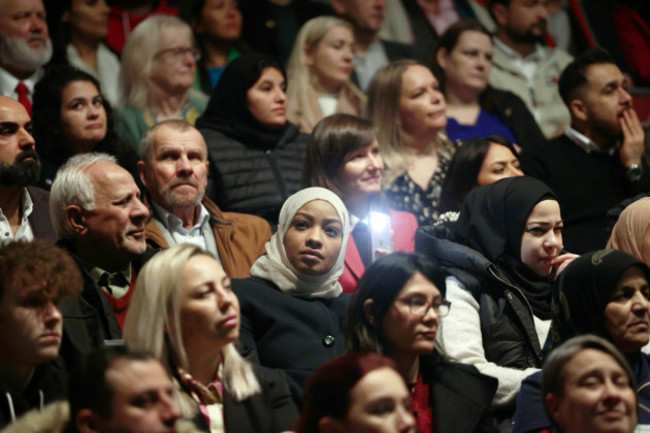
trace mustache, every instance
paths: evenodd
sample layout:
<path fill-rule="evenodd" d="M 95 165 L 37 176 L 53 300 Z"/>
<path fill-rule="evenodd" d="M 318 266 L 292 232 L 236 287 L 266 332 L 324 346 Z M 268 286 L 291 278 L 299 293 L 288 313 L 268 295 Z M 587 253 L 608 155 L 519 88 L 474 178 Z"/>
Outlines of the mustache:
<path fill-rule="evenodd" d="M 189 184 L 198 188 L 199 184 L 198 183 L 195 179 L 189 178 L 180 178 L 180 179 L 174 182 L 171 186 L 171 188 L 173 188 L 179 185 L 185 184 Z"/>
<path fill-rule="evenodd" d="M 48 39 L 43 36 L 42 33 L 32 33 L 27 39 L 27 43 L 31 42 L 36 40 L 44 42 L 47 42 Z"/>
<path fill-rule="evenodd" d="M 29 158 L 33 158 L 36 162 L 40 162 L 39 156 L 38 155 L 35 150 L 31 149 L 27 149 L 22 151 L 15 157 L 14 164 L 18 164 L 22 162 L 26 159 Z"/>

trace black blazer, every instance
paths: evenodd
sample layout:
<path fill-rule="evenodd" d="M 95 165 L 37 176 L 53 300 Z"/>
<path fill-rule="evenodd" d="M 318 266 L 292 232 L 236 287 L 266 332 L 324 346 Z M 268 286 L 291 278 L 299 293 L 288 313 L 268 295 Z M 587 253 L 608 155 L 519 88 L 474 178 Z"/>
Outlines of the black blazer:
<path fill-rule="evenodd" d="M 258 380 L 261 387 L 261 393 L 257 394 L 242 401 L 236 401 L 234 396 L 224 389 L 224 419 L 225 431 L 229 433 L 278 433 L 292 430 L 298 418 L 298 413 L 288 388 L 285 375 L 282 371 L 267 368 L 253 364 L 253 371 Z M 197 427 L 202 431 L 209 432 L 209 427 L 202 413 L 198 410 L 194 419 Z"/>
<path fill-rule="evenodd" d="M 37 187 L 29 186 L 27 190 L 33 203 L 33 210 L 28 219 L 30 225 L 35 238 L 45 239 L 49 241 L 53 244 L 56 242 L 56 235 L 51 222 L 49 206 L 49 192 Z"/>

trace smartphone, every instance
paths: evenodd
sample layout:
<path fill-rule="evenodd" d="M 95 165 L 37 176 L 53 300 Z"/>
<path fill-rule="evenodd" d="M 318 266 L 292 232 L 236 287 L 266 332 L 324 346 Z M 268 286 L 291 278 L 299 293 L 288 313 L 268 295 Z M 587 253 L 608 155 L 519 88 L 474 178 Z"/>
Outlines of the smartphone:
<path fill-rule="evenodd" d="M 386 213 L 375 211 L 371 211 L 369 215 L 369 222 L 371 245 L 371 256 L 373 263 L 380 255 L 377 254 L 377 249 L 392 251 L 391 226 L 390 216 Z"/>

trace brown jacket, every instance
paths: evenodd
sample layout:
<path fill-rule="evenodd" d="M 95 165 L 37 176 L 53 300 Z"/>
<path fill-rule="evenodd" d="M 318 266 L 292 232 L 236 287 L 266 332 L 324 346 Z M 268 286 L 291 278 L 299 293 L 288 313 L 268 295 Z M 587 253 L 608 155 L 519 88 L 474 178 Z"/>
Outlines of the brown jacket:
<path fill-rule="evenodd" d="M 245 278 L 250 276 L 250 269 L 259 256 L 265 253 L 265 244 L 271 237 L 270 225 L 262 218 L 249 214 L 230 212 L 222 212 L 213 201 L 205 196 L 203 203 L 210 214 L 210 223 L 214 232 L 220 260 L 227 275 L 232 278 Z M 152 217 L 145 228 L 146 243 L 150 247 L 156 249 L 165 249 L 169 247 L 164 235 Z"/>

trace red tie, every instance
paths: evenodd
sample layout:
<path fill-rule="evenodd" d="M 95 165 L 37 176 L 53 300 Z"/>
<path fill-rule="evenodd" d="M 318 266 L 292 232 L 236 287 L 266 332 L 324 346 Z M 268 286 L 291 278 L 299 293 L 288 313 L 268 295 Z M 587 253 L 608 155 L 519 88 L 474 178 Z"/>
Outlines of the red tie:
<path fill-rule="evenodd" d="M 29 93 L 27 87 L 23 82 L 19 82 L 17 85 L 15 90 L 18 96 L 17 100 L 25 107 L 30 117 L 31 117 L 32 113 L 32 106 L 28 96 Z"/>

